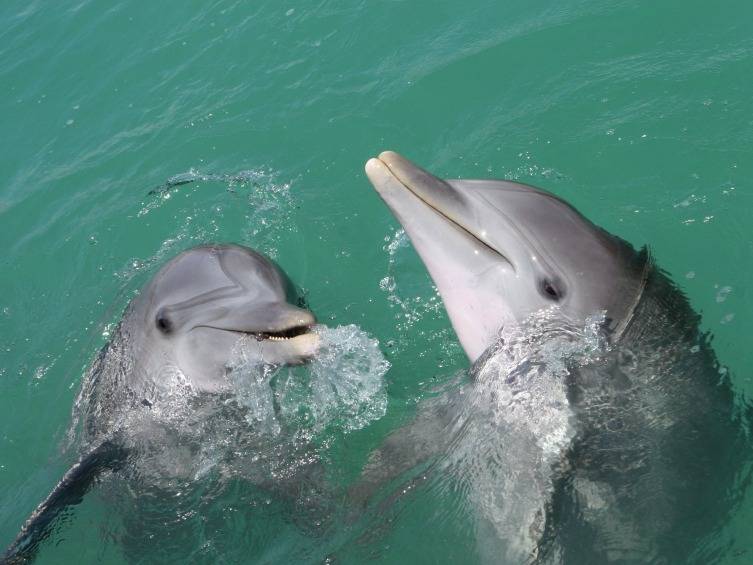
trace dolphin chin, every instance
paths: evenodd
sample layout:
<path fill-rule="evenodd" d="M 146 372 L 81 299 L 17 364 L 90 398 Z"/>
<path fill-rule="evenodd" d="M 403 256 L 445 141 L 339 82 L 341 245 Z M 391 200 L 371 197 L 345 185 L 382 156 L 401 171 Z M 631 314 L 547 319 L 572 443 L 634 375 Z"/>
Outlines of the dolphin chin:
<path fill-rule="evenodd" d="M 644 284 L 648 262 L 646 253 L 637 253 L 629 244 L 594 225 L 563 200 L 541 189 L 505 180 L 447 180 L 436 177 L 394 152 L 387 151 L 365 163 L 366 174 L 376 190 L 406 231 L 439 291 L 457 335 L 469 358 L 474 361 L 493 343 L 501 327 L 518 324 L 537 311 L 554 307 L 565 321 L 579 325 L 589 316 L 605 312 L 610 329 L 619 333 L 628 321 Z"/>
<path fill-rule="evenodd" d="M 310 331 L 291 337 L 282 337 L 268 336 L 261 338 L 254 336 L 249 336 L 250 343 L 259 346 L 259 357 L 264 363 L 278 365 L 282 364 L 289 365 L 297 365 L 307 362 L 315 356 L 321 343 L 319 335 Z"/>

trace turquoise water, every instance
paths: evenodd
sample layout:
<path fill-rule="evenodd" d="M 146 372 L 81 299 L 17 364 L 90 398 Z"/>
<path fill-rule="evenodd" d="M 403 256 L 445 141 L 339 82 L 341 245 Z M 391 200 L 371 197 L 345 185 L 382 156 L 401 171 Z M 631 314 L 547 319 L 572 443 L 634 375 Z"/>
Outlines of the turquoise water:
<path fill-rule="evenodd" d="M 575 204 L 587 217 L 638 246 L 648 244 L 657 260 L 687 293 L 741 397 L 751 396 L 753 298 L 747 287 L 753 273 L 750 216 L 753 205 L 753 3 L 733 0 L 720 7 L 700 2 L 414 2 L 177 2 L 148 5 L 134 2 L 5 2 L 0 7 L 0 244 L 0 545 L 10 541 L 25 518 L 73 460 L 65 439 L 73 404 L 85 370 L 127 302 L 162 262 L 182 249 L 205 241 L 235 241 L 270 253 L 302 289 L 321 322 L 332 326 L 354 324 L 377 339 L 391 366 L 386 378 L 389 401 L 384 418 L 359 431 L 333 438 L 326 457 L 346 482 L 389 431 L 408 419 L 437 382 L 468 366 L 423 267 L 361 171 L 366 159 L 384 149 L 395 149 L 436 173 L 451 177 L 507 177 L 547 188 Z M 256 499 L 237 482 L 216 493 L 201 484 L 158 517 L 164 539 L 152 545 L 134 533 L 124 495 L 91 494 L 40 553 L 39 563 L 158 561 L 283 561 L 294 558 L 320 559 L 316 535 L 303 533 L 277 508 L 256 515 L 227 509 L 251 507 Z M 383 562 L 474 560 L 466 525 L 427 532 L 422 526 L 437 500 L 425 497 L 406 509 L 377 543 Z M 718 534 L 720 543 L 734 539 L 721 561 L 739 564 L 753 560 L 753 490 Z"/>

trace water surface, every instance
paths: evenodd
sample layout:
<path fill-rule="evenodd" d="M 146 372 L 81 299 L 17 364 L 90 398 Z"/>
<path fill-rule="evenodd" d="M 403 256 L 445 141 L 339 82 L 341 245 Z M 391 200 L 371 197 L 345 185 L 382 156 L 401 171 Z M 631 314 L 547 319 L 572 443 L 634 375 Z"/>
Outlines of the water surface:
<path fill-rule="evenodd" d="M 104 343 L 130 297 L 167 258 L 196 243 L 232 240 L 270 253 L 302 288 L 320 321 L 333 327 L 354 325 L 375 338 L 388 361 L 385 416 L 332 442 L 328 464 L 346 484 L 386 434 L 411 418 L 419 402 L 468 366 L 425 270 L 363 174 L 364 161 L 384 148 L 396 149 L 436 173 L 452 177 L 508 177 L 547 188 L 574 203 L 587 217 L 638 246 L 646 245 L 688 295 L 740 395 L 752 395 L 751 362 L 753 249 L 749 217 L 753 204 L 753 3 L 737 0 L 718 6 L 700 2 L 545 1 L 405 2 L 166 2 L 5 1 L 0 8 L 0 244 L 0 543 L 4 544 L 72 461 L 64 448 L 73 403 L 88 363 Z M 212 483 L 197 483 L 178 500 L 160 501 L 140 532 L 168 536 L 138 559 L 183 561 L 320 559 L 323 545 L 277 505 L 247 513 L 265 497 L 231 481 L 214 493 Z M 40 555 L 39 563 L 126 561 L 140 541 L 121 498 L 90 495 Z M 422 527 L 427 516 L 442 515 L 442 498 L 418 496 L 370 547 L 368 555 L 387 562 L 429 562 L 479 558 L 469 528 L 449 519 L 431 532 Z M 751 560 L 752 492 L 717 535 L 725 564 Z"/>

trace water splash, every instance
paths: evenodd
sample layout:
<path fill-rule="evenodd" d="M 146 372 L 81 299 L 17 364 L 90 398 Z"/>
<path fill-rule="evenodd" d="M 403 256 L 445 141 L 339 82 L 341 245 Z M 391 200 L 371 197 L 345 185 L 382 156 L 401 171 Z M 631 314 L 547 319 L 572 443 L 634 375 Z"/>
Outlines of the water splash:
<path fill-rule="evenodd" d="M 570 422 L 571 415 L 567 394 L 567 379 L 573 365 L 587 364 L 606 348 L 607 342 L 602 330 L 605 319 L 604 313 L 589 318 L 583 328 L 574 328 L 564 325 L 555 307 L 535 313 L 520 326 L 501 330 L 498 340 L 486 353 L 474 369 L 475 382 L 475 408 L 480 408 L 489 413 L 496 424 L 507 433 L 512 429 L 517 432 L 531 433 L 543 459 L 550 462 L 567 448 L 574 433 Z"/>
<path fill-rule="evenodd" d="M 241 351 L 233 362 L 232 379 L 235 398 L 247 411 L 246 419 L 265 435 L 278 436 L 286 430 L 293 430 L 296 436 L 310 439 L 327 430 L 339 430 L 346 433 L 363 427 L 384 415 L 387 407 L 387 397 L 384 377 L 389 367 L 378 346 L 378 342 L 355 325 L 333 327 L 317 326 L 315 330 L 321 341 L 316 357 L 307 364 L 299 367 L 272 367 L 252 361 Z"/>
<path fill-rule="evenodd" d="M 236 173 L 226 174 L 228 173 L 203 173 L 191 167 L 188 171 L 169 177 L 165 183 L 149 191 L 148 195 L 163 195 L 167 193 L 175 187 L 199 181 L 207 181 L 222 182 L 227 184 L 229 190 L 239 186 L 256 183 L 268 176 L 269 172 L 262 169 L 256 169 L 242 170 Z"/>
<path fill-rule="evenodd" d="M 534 554 L 543 534 L 546 513 L 558 474 L 567 466 L 565 455 L 575 436 L 574 415 L 568 399 L 568 377 L 574 367 L 592 362 L 605 350 L 607 343 L 602 331 L 604 314 L 593 316 L 581 329 L 564 325 L 555 308 L 535 313 L 521 325 L 501 330 L 498 340 L 475 365 L 472 372 L 473 385 L 465 392 L 461 416 L 455 420 L 452 443 L 444 458 L 444 465 L 452 470 L 453 479 L 467 495 L 466 503 L 476 513 L 479 542 L 484 552 L 504 556 L 511 562 L 519 562 Z"/>
<path fill-rule="evenodd" d="M 395 326 L 398 332 L 398 339 L 389 343 L 389 347 L 394 347 L 393 352 L 398 353 L 414 342 L 417 334 L 416 327 L 420 325 L 425 318 L 435 318 L 441 316 L 444 311 L 444 306 L 436 286 L 431 284 L 431 293 L 425 293 L 424 279 L 421 280 L 421 287 L 411 294 L 407 288 L 410 284 L 403 280 L 399 285 L 396 273 L 400 254 L 410 247 L 409 239 L 404 229 L 400 228 L 385 236 L 383 249 L 388 255 L 387 273 L 379 282 L 379 287 L 386 295 L 395 320 Z M 437 342 L 446 359 L 461 357 L 462 353 L 451 329 L 446 327 L 428 332 L 427 340 Z M 418 335 L 426 335 L 419 328 Z M 439 363 L 442 367 L 447 362 L 443 360 Z"/>
<path fill-rule="evenodd" d="M 171 177 L 162 185 L 152 190 L 135 217 L 136 222 L 166 204 L 187 184 L 202 182 L 222 183 L 226 192 L 234 193 L 244 189 L 242 194 L 246 199 L 245 205 L 239 208 L 233 200 L 233 212 L 242 215 L 242 223 L 244 227 L 239 235 L 231 238 L 236 241 L 247 242 L 273 259 L 277 258 L 280 243 L 293 237 L 297 231 L 294 219 L 295 202 L 291 192 L 291 183 L 279 180 L 276 171 L 262 168 L 244 170 L 228 174 L 203 173 L 192 168 L 188 171 Z M 181 224 L 175 232 L 161 243 L 160 248 L 148 258 L 133 257 L 114 273 L 115 277 L 124 282 L 129 282 L 140 274 L 148 271 L 188 245 L 227 239 L 227 235 L 220 237 L 229 207 L 222 201 L 208 206 L 204 201 L 193 205 L 189 199 L 189 208 L 180 203 L 176 217 Z"/>

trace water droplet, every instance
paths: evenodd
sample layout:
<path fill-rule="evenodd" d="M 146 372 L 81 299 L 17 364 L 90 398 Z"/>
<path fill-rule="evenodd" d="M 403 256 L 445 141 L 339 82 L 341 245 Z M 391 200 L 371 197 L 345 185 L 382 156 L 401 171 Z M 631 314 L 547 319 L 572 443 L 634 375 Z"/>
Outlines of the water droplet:
<path fill-rule="evenodd" d="M 728 286 L 725 286 L 718 290 L 715 301 L 718 303 L 723 303 L 727 298 L 732 291 L 732 287 Z"/>

